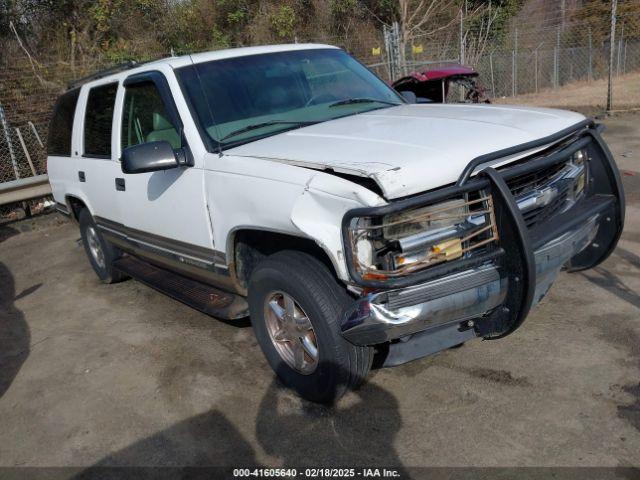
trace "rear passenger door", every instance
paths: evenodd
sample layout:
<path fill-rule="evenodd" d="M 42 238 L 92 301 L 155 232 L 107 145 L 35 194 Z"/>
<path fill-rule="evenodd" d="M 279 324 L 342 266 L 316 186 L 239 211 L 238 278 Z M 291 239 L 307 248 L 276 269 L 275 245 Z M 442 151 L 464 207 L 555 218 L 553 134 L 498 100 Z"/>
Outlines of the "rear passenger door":
<path fill-rule="evenodd" d="M 161 255 L 171 260 L 198 266 L 205 266 L 212 258 L 212 235 L 207 215 L 202 168 L 181 166 L 161 171 L 131 174 L 120 173 L 122 188 L 118 193 L 118 199 L 129 238 L 141 249 L 154 255 Z M 124 92 L 120 116 L 120 152 L 129 147 L 149 142 L 166 141 L 176 150 L 190 159 L 191 153 L 183 131 L 183 124 L 176 107 L 174 97 L 164 74 L 157 71 L 131 75 L 123 82 Z"/>
<path fill-rule="evenodd" d="M 81 154 L 76 163 L 77 173 L 77 179 L 88 202 L 91 212 L 98 223 L 103 219 L 118 222 L 122 221 L 116 196 L 115 180 L 120 170 L 116 152 L 112 147 L 112 128 L 114 121 L 114 110 L 118 85 L 118 81 L 112 81 L 107 83 L 93 86 L 85 90 L 81 102 L 84 106 L 84 113 L 79 141 Z"/>

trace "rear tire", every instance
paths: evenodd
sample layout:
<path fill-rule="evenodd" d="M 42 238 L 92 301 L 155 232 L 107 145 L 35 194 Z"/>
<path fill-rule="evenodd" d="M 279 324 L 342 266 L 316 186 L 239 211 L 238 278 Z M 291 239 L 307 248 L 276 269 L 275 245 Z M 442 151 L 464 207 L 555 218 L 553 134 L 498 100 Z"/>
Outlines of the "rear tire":
<path fill-rule="evenodd" d="M 128 278 L 127 276 L 113 267 L 113 262 L 118 259 L 122 255 L 121 251 L 104 239 L 89 211 L 85 208 L 80 211 L 78 218 L 81 236 L 85 251 L 95 272 L 102 282 L 109 284 L 119 282 Z"/>
<path fill-rule="evenodd" d="M 253 329 L 258 342 L 270 365 L 284 384 L 308 400 L 321 403 L 332 403 L 362 383 L 371 368 L 373 357 L 373 348 L 356 346 L 343 339 L 340 326 L 343 311 L 353 301 L 324 264 L 308 254 L 294 251 L 282 251 L 268 257 L 258 264 L 251 276 L 248 292 L 248 299 Z M 289 315 L 284 307 L 288 303 L 294 313 Z M 303 355 L 299 355 L 299 342 L 303 345 Z M 289 319 L 282 321 L 277 312 Z"/>

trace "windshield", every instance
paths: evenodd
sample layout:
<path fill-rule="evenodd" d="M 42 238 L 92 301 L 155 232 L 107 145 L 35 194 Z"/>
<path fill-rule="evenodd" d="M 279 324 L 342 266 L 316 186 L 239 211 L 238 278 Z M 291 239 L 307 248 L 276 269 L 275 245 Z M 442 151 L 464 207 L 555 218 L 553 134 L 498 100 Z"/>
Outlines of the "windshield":
<path fill-rule="evenodd" d="M 178 69 L 177 73 L 183 88 L 198 118 L 202 132 L 207 136 L 212 148 L 234 146 L 288 130 L 349 115 L 397 105 L 404 103 L 400 96 L 365 67 L 340 49 L 313 49 L 246 56 L 200 63 Z"/>

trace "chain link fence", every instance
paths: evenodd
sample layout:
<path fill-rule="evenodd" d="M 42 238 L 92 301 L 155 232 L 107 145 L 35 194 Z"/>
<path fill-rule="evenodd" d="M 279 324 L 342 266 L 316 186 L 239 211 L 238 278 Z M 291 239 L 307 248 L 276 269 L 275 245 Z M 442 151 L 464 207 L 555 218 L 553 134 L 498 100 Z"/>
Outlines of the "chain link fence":
<path fill-rule="evenodd" d="M 46 137 L 42 136 L 46 133 L 47 123 L 41 123 L 37 125 L 29 121 L 25 124 L 18 126 L 10 126 L 0 104 L 0 185 L 19 180 L 39 175 L 46 174 Z M 0 221 L 17 219 L 22 216 L 37 213 L 51 204 L 51 200 L 48 196 L 39 200 L 20 202 L 16 204 L 0 205 Z"/>
<path fill-rule="evenodd" d="M 608 17 L 612 11 L 606 5 L 598 11 L 588 12 L 586 17 L 567 20 L 556 11 L 545 11 L 542 20 L 535 16 L 536 12 L 524 12 L 502 31 L 493 32 L 490 27 L 463 16 L 430 34 L 417 34 L 403 40 L 399 25 L 361 29 L 356 33 L 340 36 L 318 34 L 311 37 L 291 39 L 299 42 L 327 43 L 344 48 L 386 81 L 390 82 L 412 71 L 459 63 L 474 67 L 480 74 L 479 81 L 494 103 L 509 103 L 575 109 L 591 115 L 605 112 L 640 108 L 640 17 L 624 9 L 615 15 L 615 27 L 611 30 Z M 46 173 L 46 140 L 49 117 L 56 98 L 72 80 L 109 66 L 109 61 L 94 59 L 81 65 L 63 61 L 36 60 L 16 46 L 7 45 L 13 56 L 0 56 L 0 184 Z M 0 220 L 15 217 L 16 208 L 30 205 L 0 205 Z M 40 201 L 30 203 L 36 209 L 48 203 Z M 157 57 L 168 56 L 172 52 L 155 52 Z"/>
<path fill-rule="evenodd" d="M 29 121 L 25 126 L 3 128 L 1 132 L 0 147 L 0 183 L 46 173 L 46 147 L 40 131 L 46 132 L 46 124 L 35 125 Z"/>
<path fill-rule="evenodd" d="M 384 79 L 392 80 L 416 70 L 428 69 L 443 65 L 462 64 L 472 67 L 480 74 L 479 81 L 494 102 L 523 104 L 574 109 L 591 115 L 611 111 L 620 111 L 640 108 L 640 16 L 625 11 L 616 13 L 615 29 L 609 29 L 607 22 L 611 11 L 599 11 L 599 28 L 592 27 L 581 18 L 563 22 L 559 16 L 545 19 L 533 18 L 525 22 L 520 21 L 509 27 L 508 32 L 499 32 L 493 37 L 477 25 L 466 30 L 463 17 L 435 34 L 414 36 L 403 42 L 398 27 L 390 28 L 386 49 L 394 53 L 390 58 L 391 65 L 386 71 L 396 73 Z M 610 85 L 608 80 L 610 69 L 612 74 Z M 612 94 L 609 98 L 609 85 Z M 546 12 L 551 15 L 557 12 Z"/>

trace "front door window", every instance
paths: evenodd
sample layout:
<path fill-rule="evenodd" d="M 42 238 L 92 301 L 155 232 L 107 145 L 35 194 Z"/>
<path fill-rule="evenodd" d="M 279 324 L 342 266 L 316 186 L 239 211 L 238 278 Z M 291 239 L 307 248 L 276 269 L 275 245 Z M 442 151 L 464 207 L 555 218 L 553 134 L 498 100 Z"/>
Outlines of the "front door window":
<path fill-rule="evenodd" d="M 150 81 L 126 86 L 122 127 L 122 146 L 123 150 L 128 147 L 154 141 L 167 141 L 175 150 L 182 147 L 181 135 L 172 123 L 155 84 Z"/>

